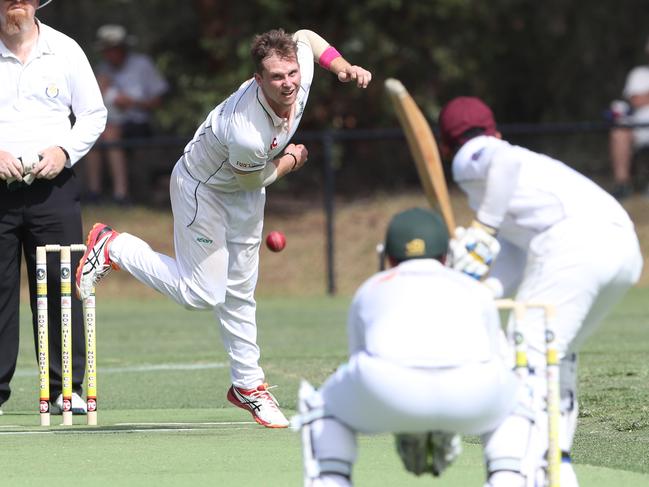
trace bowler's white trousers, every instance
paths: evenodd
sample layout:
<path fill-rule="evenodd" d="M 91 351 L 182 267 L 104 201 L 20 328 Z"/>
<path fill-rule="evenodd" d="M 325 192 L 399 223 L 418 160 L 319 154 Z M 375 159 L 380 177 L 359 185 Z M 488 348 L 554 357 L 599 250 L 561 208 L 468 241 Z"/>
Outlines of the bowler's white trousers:
<path fill-rule="evenodd" d="M 258 363 L 260 354 L 257 341 L 255 289 L 258 275 L 259 248 L 262 235 L 265 189 L 228 193 L 217 191 L 192 178 L 186 170 L 181 159 L 176 165 L 171 175 L 170 192 L 174 223 L 175 259 L 153 251 L 147 243 L 129 233 L 122 233 L 110 244 L 109 255 L 113 261 L 140 281 L 167 296 L 188 309 L 197 310 L 213 310 L 219 323 L 222 340 L 230 361 L 232 382 L 236 387 L 249 388 L 255 387 L 264 381 L 264 374 Z"/>

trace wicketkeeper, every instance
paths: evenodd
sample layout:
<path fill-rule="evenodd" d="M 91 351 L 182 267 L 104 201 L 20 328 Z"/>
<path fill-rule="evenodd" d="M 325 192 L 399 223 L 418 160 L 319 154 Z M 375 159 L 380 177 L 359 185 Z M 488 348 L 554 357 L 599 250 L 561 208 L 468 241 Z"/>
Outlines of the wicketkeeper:
<path fill-rule="evenodd" d="M 356 293 L 349 312 L 348 327 L 350 359 L 316 391 L 304 381 L 299 392 L 299 415 L 293 421 L 293 426 L 302 430 L 305 487 L 351 486 L 352 467 L 356 459 L 356 434 L 396 433 L 396 446 L 407 470 L 419 475 L 426 473 L 438 476 L 460 453 L 460 434 L 482 434 L 493 429 L 518 406 L 519 383 L 510 366 L 512 355 L 501 330 L 499 317 L 492 297 L 488 290 L 474 280 L 444 265 L 450 237 L 440 215 L 424 209 L 411 209 L 395 215 L 387 231 L 385 250 L 391 268 L 376 274 L 365 282 Z"/>
<path fill-rule="evenodd" d="M 490 276 L 485 282 L 496 297 L 514 296 L 517 301 L 549 303 L 556 307 L 555 327 L 561 364 L 561 428 L 559 440 L 563 454 L 561 469 L 561 487 L 576 487 L 577 480 L 570 462 L 570 452 L 577 421 L 576 352 L 611 308 L 639 278 L 642 266 L 642 257 L 633 224 L 624 209 L 606 192 L 584 176 L 557 160 L 501 140 L 491 109 L 477 97 L 458 97 L 443 106 L 439 119 L 443 152 L 453 153 L 452 171 L 453 179 L 467 195 L 470 206 L 475 212 L 475 219 L 469 228 L 458 228 L 451 243 L 451 265 L 478 279 L 484 278 L 491 268 Z M 529 425 L 513 415 L 499 427 L 486 445 L 490 485 L 496 485 L 496 479 L 507 478 L 506 486 L 544 485 L 533 481 L 525 471 L 525 463 L 535 462 L 519 454 L 528 443 Z M 528 384 L 536 402 L 537 423 L 547 423 L 545 411 L 545 330 L 543 310 L 530 308 L 526 315 L 525 330 L 530 368 Z"/>

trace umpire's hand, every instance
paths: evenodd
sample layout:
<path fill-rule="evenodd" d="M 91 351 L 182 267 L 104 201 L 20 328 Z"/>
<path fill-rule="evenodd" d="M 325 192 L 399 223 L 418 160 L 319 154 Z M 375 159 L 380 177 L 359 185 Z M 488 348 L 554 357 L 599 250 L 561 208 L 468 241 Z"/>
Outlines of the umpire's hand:
<path fill-rule="evenodd" d="M 10 153 L 5 151 L 0 150 L 0 179 L 5 180 L 10 179 L 14 179 L 18 181 L 22 181 L 23 171 L 23 167 L 19 160 Z"/>
<path fill-rule="evenodd" d="M 42 159 L 36 165 L 32 171 L 32 173 L 36 178 L 43 179 L 54 179 L 63 169 L 67 160 L 67 155 L 61 147 L 55 146 L 51 146 L 40 152 Z"/>

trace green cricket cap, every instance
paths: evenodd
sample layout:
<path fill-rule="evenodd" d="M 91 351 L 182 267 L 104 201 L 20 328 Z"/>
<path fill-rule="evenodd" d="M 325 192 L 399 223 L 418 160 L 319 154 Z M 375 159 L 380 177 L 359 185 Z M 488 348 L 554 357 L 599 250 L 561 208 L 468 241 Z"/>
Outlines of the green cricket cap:
<path fill-rule="evenodd" d="M 399 213 L 394 216 L 389 224 L 386 236 L 385 247 L 385 254 L 400 262 L 411 259 L 432 258 L 437 258 L 446 254 L 449 241 L 449 234 L 445 224 L 438 212 L 420 208 L 412 208 Z"/>

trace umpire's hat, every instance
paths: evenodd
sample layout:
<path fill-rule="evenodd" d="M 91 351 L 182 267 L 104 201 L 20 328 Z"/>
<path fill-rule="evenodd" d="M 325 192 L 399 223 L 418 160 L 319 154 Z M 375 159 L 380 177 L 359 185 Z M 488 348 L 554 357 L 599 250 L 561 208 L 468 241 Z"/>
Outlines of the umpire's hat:
<path fill-rule="evenodd" d="M 388 227 L 385 244 L 385 254 L 398 262 L 412 259 L 431 258 L 440 258 L 446 255 L 449 241 L 449 233 L 440 215 L 436 212 L 421 208 L 412 208 L 396 214 L 392 219 Z"/>

